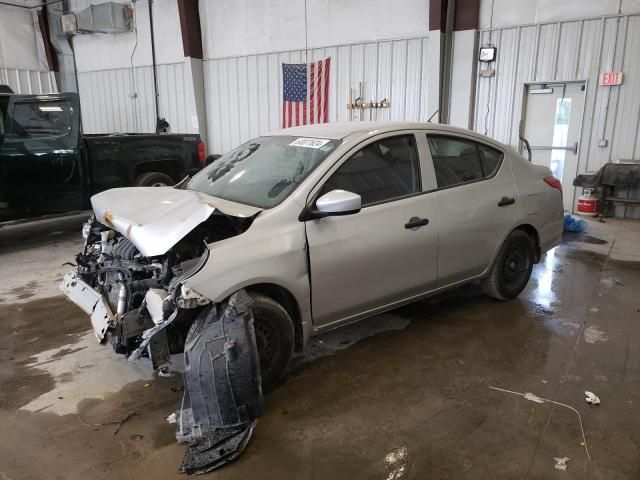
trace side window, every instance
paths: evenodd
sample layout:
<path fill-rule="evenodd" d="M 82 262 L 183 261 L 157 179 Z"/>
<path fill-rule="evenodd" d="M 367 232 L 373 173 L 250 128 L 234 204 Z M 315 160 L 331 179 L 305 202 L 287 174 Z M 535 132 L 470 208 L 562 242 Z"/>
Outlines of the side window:
<path fill-rule="evenodd" d="M 320 195 L 336 189 L 346 190 L 361 195 L 363 207 L 374 203 L 386 201 L 421 191 L 419 159 L 414 134 L 386 138 L 382 140 L 369 144 L 354 154 L 334 172 L 321 189 Z"/>
<path fill-rule="evenodd" d="M 51 137 L 67 135 L 71 129 L 71 117 L 73 109 L 69 102 L 61 101 L 54 102 L 21 102 L 15 103 L 11 119 L 11 132 L 14 136 L 21 137 Z"/>
<path fill-rule="evenodd" d="M 502 152 L 501 152 L 490 147 L 484 145 L 478 144 L 478 146 L 484 171 L 485 173 L 485 177 L 489 177 L 494 175 L 500 167 L 503 156 Z"/>
<path fill-rule="evenodd" d="M 503 154 L 497 150 L 476 142 L 456 137 L 433 135 L 427 135 L 428 141 L 434 165 L 437 183 L 440 188 L 486 179 L 494 175 L 500 167 Z"/>

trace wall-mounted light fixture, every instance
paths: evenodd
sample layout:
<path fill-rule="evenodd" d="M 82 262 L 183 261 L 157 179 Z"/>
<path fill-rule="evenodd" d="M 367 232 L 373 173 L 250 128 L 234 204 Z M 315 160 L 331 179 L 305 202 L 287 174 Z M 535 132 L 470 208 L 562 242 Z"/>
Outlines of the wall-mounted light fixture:
<path fill-rule="evenodd" d="M 496 57 L 497 49 L 494 45 L 485 45 L 480 48 L 479 53 L 479 62 L 491 62 L 495 61 Z"/>

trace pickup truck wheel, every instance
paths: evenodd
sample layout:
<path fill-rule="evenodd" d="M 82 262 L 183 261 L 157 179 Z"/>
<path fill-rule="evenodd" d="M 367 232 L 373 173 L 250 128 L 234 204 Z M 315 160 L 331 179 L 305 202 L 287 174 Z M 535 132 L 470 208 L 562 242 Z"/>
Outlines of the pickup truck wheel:
<path fill-rule="evenodd" d="M 154 187 L 158 187 L 171 186 L 175 184 L 175 183 L 171 177 L 163 173 L 159 172 L 148 172 L 140 175 L 136 178 L 134 182 L 135 186 Z"/>
<path fill-rule="evenodd" d="M 254 327 L 260 364 L 263 391 L 268 392 L 274 387 L 285 372 L 289 361 L 293 353 L 294 343 L 294 330 L 292 321 L 286 310 L 278 303 L 266 295 L 255 293 L 250 293 L 253 298 L 253 302 L 251 306 L 254 318 Z"/>
<path fill-rule="evenodd" d="M 481 280 L 481 287 L 486 295 L 501 300 L 508 300 L 516 298 L 526 286 L 532 271 L 535 255 L 535 247 L 532 238 L 522 230 L 514 230 L 506 238 L 487 277 Z"/>

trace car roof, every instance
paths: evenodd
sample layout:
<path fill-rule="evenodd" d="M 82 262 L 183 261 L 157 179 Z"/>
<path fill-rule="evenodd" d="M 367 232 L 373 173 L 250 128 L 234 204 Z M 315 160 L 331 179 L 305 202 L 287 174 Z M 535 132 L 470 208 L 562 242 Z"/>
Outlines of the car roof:
<path fill-rule="evenodd" d="M 366 136 L 400 130 L 417 130 L 426 129 L 434 132 L 451 133 L 458 133 L 475 137 L 481 140 L 493 143 L 499 143 L 497 141 L 473 131 L 448 125 L 435 123 L 424 123 L 404 121 L 378 121 L 374 122 L 366 121 L 352 121 L 348 122 L 338 122 L 307 125 L 278 130 L 268 133 L 267 136 L 295 136 L 300 137 L 323 138 L 342 140 L 353 135 L 362 136 Z"/>

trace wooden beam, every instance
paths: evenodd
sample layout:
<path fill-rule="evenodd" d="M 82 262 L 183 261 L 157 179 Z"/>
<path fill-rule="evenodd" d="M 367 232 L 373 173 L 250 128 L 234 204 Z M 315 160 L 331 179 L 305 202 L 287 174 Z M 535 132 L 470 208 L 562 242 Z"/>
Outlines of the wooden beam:
<path fill-rule="evenodd" d="M 177 0 L 180 19 L 184 56 L 193 58 L 202 59 L 203 55 L 201 28 L 199 13 L 199 0 Z"/>

